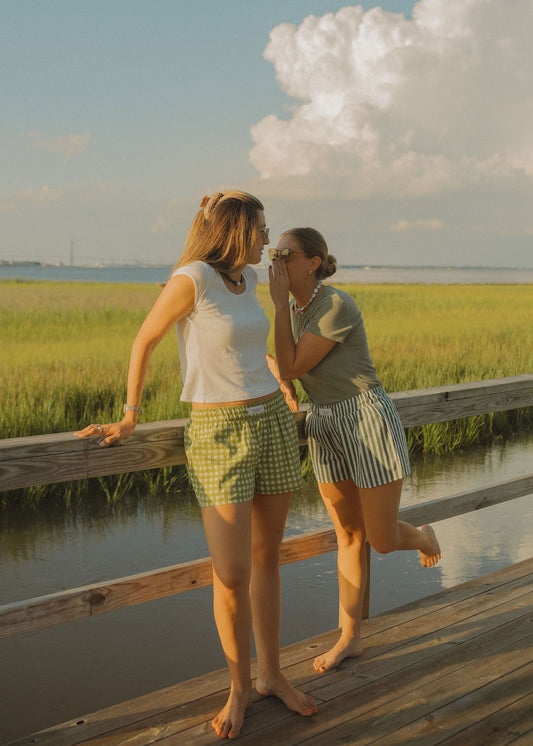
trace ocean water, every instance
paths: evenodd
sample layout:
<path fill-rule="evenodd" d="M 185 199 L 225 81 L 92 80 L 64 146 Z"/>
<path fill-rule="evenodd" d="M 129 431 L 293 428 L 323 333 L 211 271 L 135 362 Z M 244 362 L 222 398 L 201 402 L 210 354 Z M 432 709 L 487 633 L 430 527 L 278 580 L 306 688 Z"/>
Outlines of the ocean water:
<path fill-rule="evenodd" d="M 478 267 L 398 266 L 384 267 L 340 266 L 337 272 L 331 279 L 332 283 L 393 284 L 526 284 L 533 283 L 533 268 L 496 268 Z M 171 269 L 170 265 L 77 267 L 73 266 L 57 266 L 34 264 L 21 264 L 15 265 L 0 263 L 0 281 L 8 279 L 66 281 L 135 283 L 148 284 L 165 282 L 169 275 Z M 268 282 L 268 265 L 264 264 L 256 268 L 261 282 Z"/>

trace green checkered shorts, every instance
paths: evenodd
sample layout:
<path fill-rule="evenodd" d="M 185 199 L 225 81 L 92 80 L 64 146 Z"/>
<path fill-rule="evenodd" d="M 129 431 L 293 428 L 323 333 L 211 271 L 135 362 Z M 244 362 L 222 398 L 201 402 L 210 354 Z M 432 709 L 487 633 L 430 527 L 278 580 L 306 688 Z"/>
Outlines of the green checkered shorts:
<path fill-rule="evenodd" d="M 274 396 L 254 405 L 242 405 L 201 409 L 192 409 L 190 419 L 185 428 L 184 438 L 189 478 L 199 503 L 201 507 L 249 501 L 256 494 L 278 494 L 292 491 L 301 487 L 302 482 L 296 423 L 281 393 L 277 392 Z"/>

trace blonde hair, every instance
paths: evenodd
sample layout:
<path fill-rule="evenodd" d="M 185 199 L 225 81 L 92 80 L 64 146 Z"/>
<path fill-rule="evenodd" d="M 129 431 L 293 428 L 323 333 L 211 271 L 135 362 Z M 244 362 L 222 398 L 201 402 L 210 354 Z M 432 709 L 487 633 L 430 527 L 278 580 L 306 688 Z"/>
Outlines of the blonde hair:
<path fill-rule="evenodd" d="M 239 191 L 224 191 L 202 198 L 201 207 L 191 225 L 183 253 L 173 269 L 201 260 L 213 266 L 216 270 L 228 272 L 241 269 L 247 264 L 250 252 L 256 240 L 259 221 L 258 212 L 264 210 L 263 204 L 253 195 Z"/>
<path fill-rule="evenodd" d="M 317 279 L 325 279 L 333 275 L 337 269 L 337 260 L 333 255 L 329 254 L 327 244 L 321 233 L 315 229 L 308 227 L 303 228 L 294 228 L 286 231 L 281 235 L 294 237 L 302 250 L 308 257 L 313 257 L 317 256 L 321 259 L 321 263 L 316 272 Z"/>

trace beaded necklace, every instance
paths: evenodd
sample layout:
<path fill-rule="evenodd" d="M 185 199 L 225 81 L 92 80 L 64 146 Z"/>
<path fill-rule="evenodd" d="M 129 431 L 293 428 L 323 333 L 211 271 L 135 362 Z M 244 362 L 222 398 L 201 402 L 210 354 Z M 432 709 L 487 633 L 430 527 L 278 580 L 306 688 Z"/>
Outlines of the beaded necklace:
<path fill-rule="evenodd" d="M 318 293 L 322 285 L 322 281 L 319 281 L 315 287 L 309 300 L 302 306 L 297 306 L 294 300 L 292 306 L 294 312 L 298 314 L 302 314 L 313 301 Z"/>
<path fill-rule="evenodd" d="M 226 272 L 220 270 L 220 274 L 228 281 L 237 287 L 244 283 L 245 279 L 244 275 L 241 272 L 241 278 L 237 281 L 231 278 Z"/>

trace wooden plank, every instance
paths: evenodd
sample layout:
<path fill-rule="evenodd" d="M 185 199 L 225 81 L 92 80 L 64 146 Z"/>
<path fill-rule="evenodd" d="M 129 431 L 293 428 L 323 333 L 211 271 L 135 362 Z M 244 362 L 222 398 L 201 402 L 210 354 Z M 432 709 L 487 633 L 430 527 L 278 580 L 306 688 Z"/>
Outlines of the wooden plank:
<path fill-rule="evenodd" d="M 212 564 L 209 557 L 137 574 L 102 583 L 88 585 L 28 600 L 8 604 L 0 607 L 0 639 L 74 620 L 83 618 L 202 587 L 212 584 Z M 310 532 L 285 539 L 280 550 L 280 564 L 286 564 L 331 551 L 337 545 L 334 530 L 326 530 L 321 532 Z"/>
<path fill-rule="evenodd" d="M 522 735 L 517 738 L 512 742 L 514 746 L 530 746 L 533 742 L 533 728 L 532 728 L 526 732 Z"/>
<path fill-rule="evenodd" d="M 80 439 L 75 437 L 73 432 L 62 432 L 59 433 L 11 438 L 0 440 L 0 461 L 20 458 L 25 459 L 40 455 L 59 456 L 65 453 L 82 453 L 87 450 L 103 451 L 97 447 L 97 438 Z M 146 423 L 139 423 L 131 437 L 121 442 L 122 446 L 134 443 L 142 444 L 167 440 L 175 441 L 179 445 L 183 445 L 183 430 L 188 418 L 165 420 Z"/>
<path fill-rule="evenodd" d="M 186 463 L 183 445 L 183 429 L 187 419 L 180 419 L 138 425 L 133 436 L 111 448 L 103 449 L 97 445 L 97 438 L 80 440 L 67 433 L 0 440 L 0 491 L 126 472 Z M 533 373 L 520 376 L 395 393 L 391 394 L 405 427 L 533 405 Z M 305 443 L 304 421 L 308 405 L 302 405 L 302 411 L 295 414 L 301 444 Z"/>
<path fill-rule="evenodd" d="M 449 420 L 493 412 L 502 411 L 533 405 L 533 373 L 519 376 L 457 384 L 426 389 L 398 392 L 390 394 L 397 408 L 404 427 L 408 427 Z"/>
<path fill-rule="evenodd" d="M 424 617 L 422 625 L 417 626 L 416 619 L 398 629 L 393 628 L 365 639 L 365 655 L 354 664 L 350 661 L 344 662 L 340 671 L 318 681 L 314 693 L 326 702 L 343 695 L 359 684 L 394 674 L 398 669 L 398 661 L 401 661 L 401 670 L 405 672 L 422 664 L 436 655 L 443 655 L 451 663 L 456 648 L 461 647 L 463 657 L 469 654 L 469 646 L 475 647 L 475 640 L 488 632 L 499 635 L 498 629 L 513 627 L 517 620 L 529 617 L 525 604 L 532 599 L 531 585 L 528 591 L 520 590 L 504 597 L 499 595 L 499 602 L 493 603 L 485 594 L 474 604 L 467 602 L 443 608 L 433 615 Z M 467 632 L 459 623 L 459 619 L 468 621 Z"/>
<path fill-rule="evenodd" d="M 307 745 L 346 743 L 348 738 L 360 746 L 378 743 L 382 746 L 414 743 L 432 746 L 441 742 L 444 737 L 468 723 L 468 713 L 476 710 L 482 702 L 486 706 L 479 710 L 480 714 L 487 712 L 485 699 L 489 699 L 488 706 L 493 706 L 493 700 L 504 696 L 508 692 L 512 698 L 518 697 L 523 689 L 523 678 L 533 675 L 533 664 L 525 665 L 515 670 L 519 657 L 517 653 L 506 659 L 506 667 L 514 668 L 500 678 L 484 662 L 456 668 L 451 674 L 438 677 L 433 670 L 416 682 L 416 692 L 408 691 L 402 686 L 403 695 L 387 701 L 372 710 L 345 721 L 339 726 L 306 740 Z M 476 691 L 477 682 L 471 676 L 479 676 L 484 683 L 481 691 Z M 436 702 L 445 704 L 437 710 L 432 709 Z M 452 721 L 447 723 L 446 715 Z M 466 712 L 460 708 L 465 705 Z"/>
<path fill-rule="evenodd" d="M 506 664 L 517 665 L 512 670 L 505 672 L 491 670 L 487 665 L 484 669 L 483 664 L 472 666 L 473 670 L 470 676 L 482 677 L 485 682 L 480 688 L 475 677 L 470 683 L 473 688 L 454 700 L 441 707 L 430 710 L 422 717 L 406 726 L 391 733 L 387 737 L 379 739 L 381 746 L 395 746 L 399 743 L 411 741 L 417 743 L 423 740 L 424 746 L 434 746 L 441 743 L 451 735 L 464 733 L 465 727 L 471 722 L 472 712 L 478 718 L 484 718 L 492 713 L 495 708 L 512 703 L 523 696 L 525 686 L 533 680 L 533 664 L 518 666 L 517 662 L 524 651 L 516 651 L 513 658 L 506 658 Z M 465 670 L 461 668 L 461 675 L 465 675 Z M 486 682 L 486 676 L 493 676 Z M 463 740 L 462 744 L 471 743 Z M 533 641 L 529 638 L 530 646 Z"/>
<path fill-rule="evenodd" d="M 0 491 L 21 488 L 39 484 L 50 484 L 121 473 L 185 464 L 186 460 L 183 443 L 183 427 L 187 419 L 138 425 L 133 436 L 108 448 L 98 447 L 99 438 L 79 439 L 71 433 L 11 439 L 0 441 Z"/>
<path fill-rule="evenodd" d="M 309 647 L 296 665 L 290 665 L 296 645 L 282 651 L 282 663 L 290 680 L 300 688 L 320 694 L 322 681 L 338 676 L 350 681 L 349 690 L 356 703 L 365 695 L 369 707 L 373 706 L 377 691 L 397 691 L 397 682 L 402 681 L 407 674 L 416 678 L 417 665 L 426 661 L 429 671 L 448 664 L 452 653 L 459 662 L 465 662 L 492 637 L 504 645 L 522 637 L 516 619 L 527 618 L 526 597 L 522 598 L 522 609 L 517 608 L 519 583 L 525 581 L 520 575 L 533 565 L 533 561 L 523 563 L 511 573 L 509 568 L 465 584 L 469 593 L 466 599 L 451 589 L 435 595 L 433 617 L 451 608 L 445 597 L 451 596 L 455 609 L 445 619 L 454 617 L 460 627 L 457 643 L 450 645 L 449 638 L 439 639 L 440 631 L 437 624 L 431 638 L 433 644 L 426 649 L 416 634 L 416 614 L 412 616 L 413 627 L 401 626 L 401 617 L 394 616 L 389 624 L 381 625 L 379 617 L 364 623 L 365 636 L 373 637 L 372 631 L 375 626 L 383 626 L 383 635 L 394 629 L 403 630 L 392 655 L 391 648 L 376 641 L 371 654 L 373 660 L 348 661 L 332 674 L 318 677 L 311 667 L 313 649 Z M 81 743 L 104 743 L 108 746 L 127 742 L 150 743 L 167 735 L 170 743 L 186 744 L 219 743 L 211 734 L 209 720 L 220 708 L 227 695 L 228 674 L 220 671 L 70 722 L 16 742 L 17 745 L 37 743 L 47 746 Z M 282 705 L 272 700 L 255 697 L 254 704 L 247 717 L 243 740 L 249 736 L 248 743 L 263 743 L 263 727 L 273 728 L 273 743 L 293 744 L 303 741 L 308 724 L 305 719 L 289 714 Z M 484 607 L 493 611 L 482 624 L 482 615 L 475 614 L 476 606 L 471 605 L 465 613 L 461 613 L 461 605 L 473 599 L 478 589 L 487 589 Z M 338 694 L 331 697 L 327 705 L 322 707 L 317 719 L 322 724 L 330 715 Z M 526 575 L 526 586 L 522 585 L 523 593 L 532 582 Z M 349 701 L 348 714 L 353 712 L 353 699 Z M 409 611 L 414 611 L 415 602 L 404 607 Z M 501 604 L 502 592 L 507 603 Z M 360 667 L 362 662 L 367 666 L 363 672 Z M 372 689 L 366 696 L 365 687 Z M 512 585 L 515 595 L 509 592 Z"/>
<path fill-rule="evenodd" d="M 485 746 L 496 743 L 500 746 L 511 743 L 517 743 L 517 739 L 530 733 L 533 729 L 533 693 L 521 694 L 517 697 L 507 697 L 508 691 L 503 691 L 488 715 L 471 725 L 467 722 L 467 727 L 452 736 L 438 742 L 444 746 Z M 480 717 L 477 711 L 475 717 Z M 533 743 L 533 739 L 527 743 Z"/>
<path fill-rule="evenodd" d="M 329 746 L 336 743 L 381 743 L 386 736 L 432 712 L 437 703 L 442 706 L 527 663 L 529 672 L 532 667 L 533 648 L 529 631 L 531 616 L 523 613 L 522 617 L 503 625 L 493 615 L 490 622 L 492 629 L 487 630 L 487 625 L 471 625 L 470 636 L 454 645 L 436 631 L 431 639 L 433 644 L 427 649 L 422 638 L 404 634 L 405 645 L 392 655 L 388 651 L 379 655 L 364 671 L 359 670 L 363 659 L 344 662 L 337 673 L 344 686 L 311 689 L 311 693 L 327 703 L 321 706 L 317 717 L 295 721 L 288 718 L 268 727 L 264 733 L 252 732 L 247 728 L 240 740 L 243 745 L 252 744 L 302 743 Z M 529 647 L 525 653 L 520 644 L 516 650 L 511 649 L 512 645 L 526 640 Z M 419 743 L 404 736 L 398 743 Z M 492 657 L 499 651 L 497 663 Z M 460 627 L 463 623 L 460 617 L 457 622 Z"/>
<path fill-rule="evenodd" d="M 416 525 L 435 522 L 489 507 L 533 493 L 533 474 L 531 473 L 498 483 L 491 484 L 466 492 L 401 508 L 400 513 L 401 519 Z"/>
<path fill-rule="evenodd" d="M 364 658 L 356 661 L 358 670 L 377 654 L 377 638 L 382 646 L 386 640 L 390 651 L 403 644 L 402 630 L 411 630 L 416 635 L 422 628 L 426 616 L 433 618 L 446 609 L 452 623 L 457 617 L 457 608 L 468 601 L 478 613 L 503 601 L 511 603 L 513 609 L 521 603 L 520 599 L 533 585 L 533 558 L 497 571 L 491 575 L 479 577 L 451 588 L 412 602 L 363 622 L 362 633 L 365 644 Z M 283 651 L 284 667 L 298 666 L 302 662 L 312 661 L 315 656 L 324 652 L 338 639 L 338 630 L 332 630 L 286 647 Z M 320 676 L 320 682 L 327 683 L 328 673 Z M 480 605 L 479 600 L 484 594 L 490 594 Z"/>
<path fill-rule="evenodd" d="M 505 645 L 509 639 L 509 631 L 504 625 L 513 624 L 518 619 L 528 618 L 527 602 L 531 597 L 532 577 L 528 574 L 525 578 L 511 575 L 507 570 L 462 585 L 470 592 L 464 599 L 457 595 L 456 588 L 434 595 L 432 605 L 436 610 L 423 618 L 422 625 L 415 613 L 406 624 L 401 614 L 389 613 L 362 624 L 366 648 L 363 658 L 344 662 L 338 669 L 315 679 L 317 685 L 309 690 L 321 701 L 335 702 L 338 697 L 348 692 L 358 703 L 365 694 L 363 690 L 374 680 L 377 684 L 377 691 L 373 690 L 368 695 L 369 706 L 373 704 L 381 688 L 394 690 L 410 671 L 427 661 L 430 668 L 436 665 L 430 661 L 439 655 L 445 666 L 454 653 L 459 661 L 467 660 L 477 638 L 492 629 Z M 285 719 L 282 730 L 272 730 L 272 742 L 297 743 L 303 727 L 306 732 L 311 726 L 307 723 L 291 722 Z M 284 670 L 291 680 L 301 671 L 303 663 Z M 481 598 L 474 595 L 476 586 L 487 591 Z M 532 560 L 521 564 L 521 572 L 533 566 Z M 453 624 L 459 622 L 459 634 L 452 638 Z M 409 612 L 415 610 L 418 601 L 403 607 Z M 348 714 L 353 708 L 353 703 L 349 697 L 347 703 Z M 508 584 L 497 585 L 502 577 L 509 580 Z M 453 599 L 452 605 L 445 602 L 448 595 Z M 288 663 L 284 653 L 284 666 Z M 331 712 L 328 705 L 328 718 Z M 384 619 L 389 623 L 381 624 Z"/>

